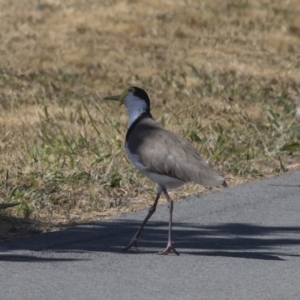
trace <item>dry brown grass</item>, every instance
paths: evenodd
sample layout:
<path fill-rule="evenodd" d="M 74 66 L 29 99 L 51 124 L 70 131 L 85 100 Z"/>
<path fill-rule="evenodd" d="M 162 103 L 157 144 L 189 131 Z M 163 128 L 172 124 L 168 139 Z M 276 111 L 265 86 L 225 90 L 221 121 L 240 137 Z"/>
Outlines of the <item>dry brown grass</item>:
<path fill-rule="evenodd" d="M 205 158 L 224 171 L 231 185 L 281 172 L 287 164 L 299 159 L 300 127 L 294 117 L 295 102 L 300 98 L 300 8 L 297 0 L 284 1 L 276 0 L 256 1 L 238 0 L 224 1 L 168 0 L 129 1 L 64 0 L 16 1 L 0 0 L 0 96 L 1 198 L 6 202 L 18 201 L 23 204 L 7 212 L 13 215 L 23 215 L 44 223 L 70 222 L 100 218 L 145 207 L 151 203 L 153 195 L 153 184 L 138 174 L 127 160 L 122 146 L 126 128 L 127 117 L 124 110 L 113 103 L 103 103 L 103 96 L 118 93 L 131 84 L 144 87 L 152 98 L 153 116 L 165 126 L 191 140 Z M 179 195 L 206 192 L 201 186 L 190 185 L 180 190 Z"/>

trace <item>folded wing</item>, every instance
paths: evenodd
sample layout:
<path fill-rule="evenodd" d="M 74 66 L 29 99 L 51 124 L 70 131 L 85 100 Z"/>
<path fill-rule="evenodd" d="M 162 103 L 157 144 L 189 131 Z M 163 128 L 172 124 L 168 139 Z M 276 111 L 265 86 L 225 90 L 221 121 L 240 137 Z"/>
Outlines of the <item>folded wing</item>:
<path fill-rule="evenodd" d="M 140 163 L 148 169 L 153 172 L 170 176 L 186 182 L 194 182 L 206 186 L 217 186 L 224 183 L 224 179 L 221 173 L 214 169 L 207 163 L 203 160 L 191 144 L 179 136 L 171 132 L 166 130 L 162 127 L 154 120 L 150 118 L 145 118 L 138 123 L 128 138 L 127 145 L 130 145 L 130 151 L 136 154 L 139 158 Z"/>

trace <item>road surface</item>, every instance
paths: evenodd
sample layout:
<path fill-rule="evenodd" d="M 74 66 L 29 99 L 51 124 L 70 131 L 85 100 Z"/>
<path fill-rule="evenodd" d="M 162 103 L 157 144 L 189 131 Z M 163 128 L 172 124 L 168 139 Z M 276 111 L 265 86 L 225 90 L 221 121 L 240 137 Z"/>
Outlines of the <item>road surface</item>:
<path fill-rule="evenodd" d="M 154 254 L 166 246 L 168 212 L 165 204 L 159 207 L 142 234 L 139 244 L 140 250 L 120 251 L 121 247 L 127 244 L 145 216 L 145 211 L 126 215 L 115 219 L 86 224 L 60 231 L 20 239 L 0 244 L 0 300 L 31 300 L 52 299 L 56 300 L 133 299 L 173 299 L 198 299 L 212 300 L 223 299 L 279 299 L 300 299 L 300 171 L 294 171 L 272 178 L 216 191 L 200 198 L 194 197 L 186 198 L 174 204 L 174 241 L 180 256 L 171 255 L 161 256 Z"/>

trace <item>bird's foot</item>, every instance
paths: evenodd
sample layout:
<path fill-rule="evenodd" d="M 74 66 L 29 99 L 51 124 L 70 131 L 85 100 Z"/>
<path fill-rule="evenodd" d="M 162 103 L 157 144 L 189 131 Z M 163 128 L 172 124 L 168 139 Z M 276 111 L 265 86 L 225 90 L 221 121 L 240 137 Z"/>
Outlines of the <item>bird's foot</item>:
<path fill-rule="evenodd" d="M 134 237 L 131 241 L 126 247 L 122 248 L 123 251 L 125 251 L 133 247 L 133 245 L 136 249 L 137 250 L 138 250 L 137 245 L 137 239 Z"/>
<path fill-rule="evenodd" d="M 172 251 L 177 255 L 179 256 L 180 255 L 178 251 L 175 248 L 171 242 L 168 242 L 166 249 L 164 251 L 157 253 L 160 255 L 167 255 Z"/>

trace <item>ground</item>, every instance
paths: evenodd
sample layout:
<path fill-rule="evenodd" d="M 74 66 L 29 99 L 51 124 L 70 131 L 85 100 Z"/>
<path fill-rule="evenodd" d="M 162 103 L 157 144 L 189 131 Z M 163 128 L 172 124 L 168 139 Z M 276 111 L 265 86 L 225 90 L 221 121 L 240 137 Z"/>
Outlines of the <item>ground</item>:
<path fill-rule="evenodd" d="M 153 116 L 167 128 L 183 136 L 191 142 L 206 160 L 223 172 L 229 185 L 255 180 L 281 173 L 299 161 L 300 122 L 295 117 L 296 108 L 300 103 L 300 8 L 297 0 L 284 1 L 274 0 L 258 1 L 236 0 L 216 1 L 176 0 L 110 1 L 48 0 L 15 2 L 0 0 L 1 11 L 0 26 L 0 122 L 1 140 L 0 195 L 3 203 L 21 203 L 13 208 L 2 210 L 0 240 L 29 233 L 52 230 L 71 223 L 110 217 L 114 215 L 147 207 L 153 202 L 154 185 L 135 170 L 126 157 L 123 145 L 127 122 L 124 107 L 102 101 L 104 96 L 121 93 L 128 85 L 136 85 L 144 88 L 150 95 Z M 210 191 L 197 185 L 187 185 L 171 195 L 175 198 L 189 194 L 202 194 Z"/>

